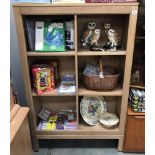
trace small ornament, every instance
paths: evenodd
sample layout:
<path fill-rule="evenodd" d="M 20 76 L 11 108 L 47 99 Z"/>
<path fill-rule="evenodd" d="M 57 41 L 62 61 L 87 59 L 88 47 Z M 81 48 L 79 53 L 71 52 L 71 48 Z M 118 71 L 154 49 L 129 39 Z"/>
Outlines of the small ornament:
<path fill-rule="evenodd" d="M 132 75 L 131 79 L 131 83 L 139 83 L 140 81 L 140 71 L 138 70 L 136 70 Z"/>
<path fill-rule="evenodd" d="M 93 34 L 92 37 L 90 45 L 90 50 L 95 51 L 99 51 L 100 50 L 99 46 L 98 41 L 100 37 L 100 29 L 95 29 Z"/>
<path fill-rule="evenodd" d="M 88 30 L 84 32 L 82 39 L 82 47 L 85 47 L 90 45 L 91 38 L 96 27 L 96 23 L 94 21 L 90 21 L 88 24 Z"/>
<path fill-rule="evenodd" d="M 107 36 L 108 41 L 104 46 L 104 48 L 107 48 L 111 51 L 116 51 L 116 49 L 120 47 L 119 42 L 118 44 L 119 40 L 119 39 L 118 35 L 115 30 L 111 28 L 111 24 L 109 23 L 105 23 L 104 25 L 105 33 Z"/>
<path fill-rule="evenodd" d="M 118 44 L 118 39 L 117 41 L 116 33 L 114 29 L 109 29 L 108 32 L 108 36 L 109 42 L 108 43 L 110 46 L 110 51 L 116 51 L 116 48 Z"/>
<path fill-rule="evenodd" d="M 108 37 L 108 30 L 110 29 L 111 25 L 110 23 L 105 23 L 104 25 L 105 33 Z"/>

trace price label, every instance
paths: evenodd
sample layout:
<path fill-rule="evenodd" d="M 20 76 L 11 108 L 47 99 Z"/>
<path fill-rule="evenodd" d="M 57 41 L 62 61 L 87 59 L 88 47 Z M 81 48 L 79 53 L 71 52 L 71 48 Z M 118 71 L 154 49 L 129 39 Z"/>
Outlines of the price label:
<path fill-rule="evenodd" d="M 137 10 L 132 10 L 132 15 L 137 15 Z"/>

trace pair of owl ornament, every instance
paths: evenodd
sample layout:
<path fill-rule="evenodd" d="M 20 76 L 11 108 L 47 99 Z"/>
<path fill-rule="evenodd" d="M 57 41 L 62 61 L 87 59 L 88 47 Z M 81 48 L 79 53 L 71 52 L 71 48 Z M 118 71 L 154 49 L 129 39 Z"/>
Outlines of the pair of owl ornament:
<path fill-rule="evenodd" d="M 96 29 L 96 23 L 93 21 L 92 21 L 88 23 L 88 30 L 85 31 L 82 38 L 82 47 L 90 47 L 90 50 L 95 51 L 104 51 L 104 48 L 109 50 L 110 51 L 115 51 L 121 46 L 117 43 L 119 42 L 118 35 L 115 30 L 111 28 L 111 24 L 110 23 L 106 23 L 104 24 L 105 34 L 107 38 L 108 41 L 105 44 L 102 48 L 99 46 L 98 41 L 100 37 L 101 33 L 100 35 L 100 29 Z"/>

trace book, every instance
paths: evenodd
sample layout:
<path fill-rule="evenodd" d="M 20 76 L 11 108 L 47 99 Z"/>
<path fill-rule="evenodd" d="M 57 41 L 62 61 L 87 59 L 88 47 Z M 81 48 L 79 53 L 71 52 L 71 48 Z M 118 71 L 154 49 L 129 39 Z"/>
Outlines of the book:
<path fill-rule="evenodd" d="M 137 0 L 85 0 L 86 3 L 124 3 L 133 2 L 137 2 Z"/>
<path fill-rule="evenodd" d="M 65 35 L 64 24 L 62 23 L 53 23 L 41 21 L 36 21 L 35 32 L 35 51 L 50 52 L 50 51 L 57 52 L 61 52 L 65 51 Z"/>
<path fill-rule="evenodd" d="M 35 21 L 31 20 L 25 20 L 25 27 L 26 35 L 28 46 L 28 50 L 33 51 L 35 50 Z"/>
<path fill-rule="evenodd" d="M 25 3 L 51 3 L 51 1 L 49 0 L 15 0 L 16 3 L 24 2 Z"/>
<path fill-rule="evenodd" d="M 52 0 L 52 4 L 61 4 L 65 3 L 63 4 L 68 3 L 68 4 L 71 3 L 85 3 L 85 0 Z"/>
<path fill-rule="evenodd" d="M 86 3 L 110 3 L 112 1 L 110 0 L 85 0 Z"/>
<path fill-rule="evenodd" d="M 137 0 L 111 0 L 113 4 L 114 3 L 124 3 L 133 2 L 137 2 Z"/>

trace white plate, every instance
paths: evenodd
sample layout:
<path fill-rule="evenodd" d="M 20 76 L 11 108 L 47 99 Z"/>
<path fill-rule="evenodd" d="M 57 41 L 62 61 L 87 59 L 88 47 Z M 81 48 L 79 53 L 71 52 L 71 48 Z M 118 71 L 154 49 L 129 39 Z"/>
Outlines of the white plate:
<path fill-rule="evenodd" d="M 100 123 L 107 127 L 112 127 L 118 124 L 119 123 L 119 119 L 117 115 L 113 113 L 110 113 L 106 112 L 102 114 L 101 113 L 99 120 Z"/>
<path fill-rule="evenodd" d="M 102 113 L 107 111 L 107 105 L 105 99 L 102 97 L 85 96 L 84 96 L 80 104 L 80 112 L 83 119 L 87 124 L 91 125 L 95 125 L 97 124 L 99 119 L 99 115 L 102 114 Z"/>

